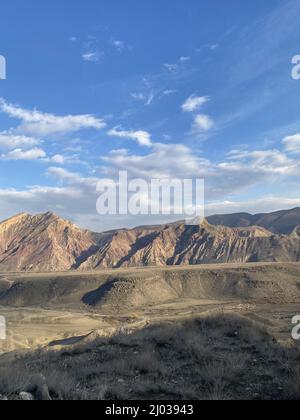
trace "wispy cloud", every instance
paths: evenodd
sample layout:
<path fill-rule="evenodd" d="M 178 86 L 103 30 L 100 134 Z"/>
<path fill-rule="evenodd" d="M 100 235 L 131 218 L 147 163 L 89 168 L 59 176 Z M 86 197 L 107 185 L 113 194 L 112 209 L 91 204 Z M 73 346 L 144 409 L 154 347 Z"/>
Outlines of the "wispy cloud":
<path fill-rule="evenodd" d="M 197 133 L 206 132 L 212 129 L 215 125 L 215 123 L 211 117 L 205 114 L 201 113 L 194 116 L 194 119 L 192 129 L 193 134 Z M 183 103 L 182 108 L 183 112 L 190 113 L 195 113 L 204 105 L 211 99 L 207 96 L 200 96 L 192 95 Z"/>
<path fill-rule="evenodd" d="M 195 131 L 207 131 L 211 130 L 214 126 L 215 124 L 213 120 L 208 116 L 203 114 L 200 114 L 195 117 L 193 129 L 194 128 Z"/>
<path fill-rule="evenodd" d="M 140 146 L 148 147 L 152 147 L 152 142 L 150 133 L 141 130 L 135 131 L 126 131 L 116 127 L 116 128 L 111 129 L 108 133 L 109 136 L 120 138 L 133 140 L 137 142 Z"/>
<path fill-rule="evenodd" d="M 46 156 L 46 152 L 43 150 L 39 148 L 35 148 L 28 150 L 16 149 L 11 151 L 6 154 L 1 154 L 1 158 L 5 160 L 16 160 L 14 161 L 21 160 L 35 160 L 43 158 L 47 157 Z"/>
<path fill-rule="evenodd" d="M 218 49 L 219 48 L 219 44 L 217 43 L 211 43 L 213 44 L 208 44 L 202 45 L 202 46 L 197 48 L 196 51 L 197 53 L 201 53 L 207 51 L 214 51 Z"/>
<path fill-rule="evenodd" d="M 39 140 L 35 138 L 22 135 L 14 134 L 13 133 L 8 131 L 9 132 L 4 132 L 0 133 L 0 149 L 12 149 L 21 148 L 19 147 L 25 148 L 35 146 L 41 142 Z"/>
<path fill-rule="evenodd" d="M 97 63 L 104 57 L 104 53 L 100 48 L 100 46 L 97 37 L 93 35 L 88 35 L 87 40 L 84 44 L 83 49 L 84 47 L 84 51 L 82 55 L 82 59 L 87 62 L 93 63 Z"/>
<path fill-rule="evenodd" d="M 76 115 L 58 116 L 53 114 L 45 113 L 35 110 L 29 110 L 7 103 L 4 99 L 0 99 L 0 111 L 1 111 L 11 117 L 21 121 L 21 125 L 16 130 L 17 132 L 28 135 L 37 136 L 41 136 L 41 137 L 50 135 L 72 133 L 85 129 L 94 129 L 99 130 L 105 127 L 106 125 L 105 121 L 89 114 L 81 115 Z"/>
<path fill-rule="evenodd" d="M 110 37 L 109 43 L 111 46 L 115 48 L 118 52 L 122 52 L 126 50 L 129 51 L 130 51 L 134 48 L 132 46 L 128 44 L 124 41 L 117 39 L 113 37 L 111 39 Z"/>
<path fill-rule="evenodd" d="M 230 55 L 231 59 L 236 63 L 235 66 L 229 69 L 230 84 L 238 84 L 257 79 L 268 73 L 274 74 L 274 69 L 281 66 L 284 70 L 287 63 L 287 52 L 290 51 L 291 56 L 294 51 L 294 47 L 298 42 L 298 18 L 300 11 L 300 4 L 298 0 L 287 0 L 280 3 L 268 13 L 252 22 L 239 31 L 239 35 L 234 41 L 231 48 Z M 287 77 L 285 73 L 282 77 Z"/>
<path fill-rule="evenodd" d="M 173 63 L 166 63 L 164 64 L 164 68 L 170 73 L 174 75 L 175 75 L 186 69 L 187 65 L 187 63 L 191 61 L 192 57 L 188 56 L 182 56 Z"/>
<path fill-rule="evenodd" d="M 145 106 L 149 106 L 153 103 L 155 98 L 156 98 L 156 94 L 155 92 L 151 90 L 151 91 L 143 93 L 144 92 L 137 92 L 131 93 L 131 97 L 136 101 L 138 101 L 143 102 Z"/>
<path fill-rule="evenodd" d="M 82 56 L 83 60 L 87 62 L 98 63 L 103 56 L 103 54 L 102 52 L 93 50 L 94 51 L 89 51 L 83 54 Z"/>
<path fill-rule="evenodd" d="M 300 133 L 290 136 L 288 136 L 283 139 L 283 143 L 287 152 L 294 154 L 300 154 Z"/>
<path fill-rule="evenodd" d="M 180 56 L 180 62 L 183 63 L 187 62 L 191 60 L 191 57 L 186 56 L 182 56 L 181 58 Z"/>
<path fill-rule="evenodd" d="M 161 95 L 163 97 L 173 95 L 177 93 L 178 91 L 175 89 L 167 89 L 163 91 Z"/>
<path fill-rule="evenodd" d="M 193 95 L 189 97 L 182 106 L 182 110 L 185 112 L 193 112 L 200 108 L 201 107 L 206 103 L 208 102 L 210 98 L 206 96 L 197 96 Z"/>
<path fill-rule="evenodd" d="M 179 66 L 180 65 L 176 64 L 165 63 L 164 65 L 165 69 L 169 71 L 171 73 L 177 73 L 178 69 L 179 71 Z"/>

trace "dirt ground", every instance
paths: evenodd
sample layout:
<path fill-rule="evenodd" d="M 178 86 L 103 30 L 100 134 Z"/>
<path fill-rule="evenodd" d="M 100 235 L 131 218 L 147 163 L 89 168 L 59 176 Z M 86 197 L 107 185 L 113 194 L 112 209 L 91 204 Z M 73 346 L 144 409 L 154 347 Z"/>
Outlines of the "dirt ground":
<path fill-rule="evenodd" d="M 241 358 L 255 358 L 256 351 L 253 346 L 258 345 L 262 363 L 271 369 L 271 361 L 263 362 L 264 352 L 275 352 L 274 360 L 295 347 L 300 350 L 298 342 L 292 341 L 292 317 L 300 313 L 300 264 L 256 264 L 251 266 L 185 267 L 166 269 L 122 270 L 97 273 L 69 273 L 33 275 L 0 274 L 0 315 L 6 317 L 7 339 L 0 341 L 0 374 L 13 378 L 18 383 L 14 373 L 4 373 L 11 366 L 27 367 L 24 376 L 37 372 L 27 366 L 40 366 L 42 372 L 47 354 L 51 354 L 50 360 L 55 360 L 54 366 L 62 361 L 60 352 L 70 352 L 69 365 L 75 364 L 79 370 L 79 363 L 85 359 L 85 350 L 100 340 L 104 352 L 111 347 L 115 337 L 128 337 L 119 339 L 127 342 L 124 348 L 131 348 L 129 358 L 132 364 L 135 352 L 141 353 L 147 339 L 147 330 L 153 339 L 156 330 L 167 334 L 177 328 L 184 336 L 182 326 L 187 324 L 192 331 L 201 321 L 211 329 L 206 337 L 205 352 L 211 342 L 210 333 L 217 341 L 209 351 L 219 356 L 224 348 L 224 359 L 232 357 L 227 335 L 235 334 L 234 328 L 240 330 L 244 324 L 250 336 L 246 344 L 239 342 L 236 350 Z M 259 393 L 252 390 L 245 394 L 237 390 L 229 395 L 218 389 L 212 390 L 210 396 L 202 392 L 200 386 L 192 385 L 193 380 L 190 376 L 190 387 L 184 384 L 194 398 L 217 398 L 220 391 L 220 399 L 253 398 Z M 113 387 L 107 371 L 103 372 L 107 385 L 103 396 L 96 386 L 89 395 L 86 381 L 81 391 L 86 398 L 95 397 L 96 387 L 100 398 L 115 398 L 112 389 L 118 394 L 116 398 L 134 398 L 134 391 L 124 394 L 123 385 L 117 390 Z M 279 399 L 284 396 L 279 392 L 282 387 L 291 390 L 285 396 L 292 399 L 296 397 L 289 379 L 293 368 L 289 365 L 287 374 L 279 371 L 276 384 L 278 392 L 268 385 L 270 397 Z M 135 394 L 135 398 L 171 398 L 167 391 L 152 394 L 150 390 Z M 130 381 L 130 389 L 134 389 L 132 374 L 125 374 L 116 380 L 119 385 Z M 61 390 L 57 398 L 80 399 L 76 392 L 65 393 Z M 112 362 L 114 372 L 119 370 L 114 366 L 119 356 L 120 343 L 114 347 L 116 358 Z M 79 347 L 85 349 L 78 360 L 71 355 Z M 171 382 L 175 379 L 169 371 L 164 373 L 166 380 Z M 258 390 L 261 379 L 253 378 L 254 390 Z M 46 374 L 51 377 L 54 389 L 55 377 L 46 369 Z M 190 394 L 178 393 L 179 398 L 188 398 Z M 215 329 L 212 319 L 216 320 L 219 330 Z M 290 355 L 285 363 L 294 363 Z M 234 319 L 222 324 L 224 319 Z M 253 335 L 255 343 L 250 343 Z M 163 360 L 164 365 L 168 365 L 167 360 Z M 269 374 L 269 382 L 274 382 Z M 230 330 L 224 333 L 225 326 Z M 142 381 L 148 379 L 141 375 Z M 131 338 L 136 343 L 131 345 Z M 213 365 L 216 360 L 209 360 Z M 67 381 L 74 381 L 68 376 Z M 295 360 L 300 360 L 298 355 Z"/>
<path fill-rule="evenodd" d="M 184 301 L 155 306 L 141 310 L 127 313 L 117 316 L 112 312 L 106 311 L 102 314 L 98 314 L 86 312 L 69 312 L 54 310 L 26 308 L 18 309 L 0 307 L 0 314 L 6 318 L 7 326 L 7 339 L 0 341 L 0 350 L 2 354 L 16 350 L 36 349 L 45 347 L 56 341 L 68 343 L 74 337 L 85 337 L 93 333 L 105 337 L 111 336 L 122 330 L 134 330 L 143 328 L 148 325 L 153 325 L 170 321 L 174 322 L 222 314 L 237 314 L 254 321 L 264 327 L 280 341 L 287 342 L 291 339 L 292 318 L 300 312 L 299 304 L 289 304 L 277 305 L 248 303 L 205 301 L 188 299 Z"/>
<path fill-rule="evenodd" d="M 300 312 L 300 264 L 254 264 L 250 265 L 227 265 L 192 267 L 172 267 L 164 269 L 147 268 L 145 269 L 111 270 L 89 273 L 0 274 L 0 315 L 6 317 L 7 327 L 7 339 L 0 341 L 0 353 L 17 350 L 41 348 L 54 341 L 83 337 L 95 332 L 100 335 L 109 336 L 123 329 L 133 330 L 157 323 L 187 319 L 225 313 L 230 314 L 241 314 L 250 320 L 255 320 L 280 338 L 288 340 L 290 336 L 292 318 Z"/>

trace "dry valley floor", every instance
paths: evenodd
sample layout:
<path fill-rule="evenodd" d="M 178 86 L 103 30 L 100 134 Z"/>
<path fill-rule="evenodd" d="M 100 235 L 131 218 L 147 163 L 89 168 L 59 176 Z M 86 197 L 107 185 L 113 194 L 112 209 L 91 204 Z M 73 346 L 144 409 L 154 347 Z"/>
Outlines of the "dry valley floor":
<path fill-rule="evenodd" d="M 231 265 L 109 270 L 94 273 L 0 274 L 0 314 L 7 319 L 7 339 L 0 342 L 0 393 L 15 398 L 31 374 L 42 373 L 47 377 L 53 399 L 87 399 L 91 398 L 120 399 L 183 399 L 187 398 L 238 399 L 264 399 L 300 398 L 299 389 L 300 345 L 291 338 L 292 318 L 300 313 L 300 264 L 269 264 Z M 247 387 L 246 370 L 251 377 Z"/>

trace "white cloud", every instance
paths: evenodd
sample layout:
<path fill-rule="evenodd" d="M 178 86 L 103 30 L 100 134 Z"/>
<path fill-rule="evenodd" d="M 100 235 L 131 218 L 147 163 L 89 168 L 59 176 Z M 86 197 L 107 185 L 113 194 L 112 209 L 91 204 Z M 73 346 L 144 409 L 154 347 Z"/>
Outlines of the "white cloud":
<path fill-rule="evenodd" d="M 53 164 L 63 165 L 68 164 L 77 164 L 86 165 L 86 162 L 84 162 L 80 160 L 79 155 L 73 155 L 71 156 L 59 154 L 55 154 L 55 155 L 41 159 L 44 161 L 42 162 Z"/>
<path fill-rule="evenodd" d="M 203 114 L 197 114 L 194 118 L 192 129 L 192 133 L 194 134 L 202 132 L 206 132 L 212 129 L 215 125 L 214 121 L 210 116 Z M 182 108 L 183 112 L 193 113 L 207 103 L 211 99 L 207 96 L 198 96 L 192 95 L 183 103 Z"/>
<path fill-rule="evenodd" d="M 300 154 L 300 134 L 295 134 L 297 135 L 288 136 L 283 139 L 283 143 L 287 152 L 294 154 Z"/>
<path fill-rule="evenodd" d="M 163 96 L 167 96 L 172 95 L 177 93 L 177 90 L 173 89 L 167 89 L 163 91 L 162 94 Z"/>
<path fill-rule="evenodd" d="M 52 176 L 56 178 L 58 180 L 77 187 L 87 187 L 92 190 L 92 188 L 95 192 L 95 189 L 98 179 L 91 177 L 84 177 L 78 173 L 72 172 L 60 167 L 51 167 L 47 169 L 47 174 Z"/>
<path fill-rule="evenodd" d="M 209 116 L 202 114 L 200 114 L 196 116 L 194 122 L 194 130 L 197 131 L 207 131 L 211 130 L 214 126 L 214 122 Z"/>
<path fill-rule="evenodd" d="M 164 63 L 164 66 L 168 71 L 172 73 L 176 73 L 179 69 L 179 65 L 177 64 L 170 64 L 166 63 L 165 65 Z"/>
<path fill-rule="evenodd" d="M 196 51 L 197 53 L 201 53 L 206 51 L 207 50 L 214 51 L 218 49 L 220 45 L 218 44 L 204 44 L 206 45 L 202 45 L 202 46 L 197 48 Z"/>
<path fill-rule="evenodd" d="M 185 112 L 193 112 L 200 108 L 202 106 L 209 101 L 209 97 L 205 96 L 190 96 L 182 106 L 182 110 Z"/>
<path fill-rule="evenodd" d="M 101 51 L 99 43 L 97 37 L 93 35 L 88 35 L 86 41 L 85 41 L 83 46 L 84 50 L 83 49 L 82 59 L 86 62 L 94 63 L 98 63 L 103 57 L 104 55 L 103 51 Z"/>
<path fill-rule="evenodd" d="M 8 217 L 20 212 L 20 210 L 31 213 L 36 213 L 48 211 L 48 210 L 56 212 L 68 219 L 76 222 L 78 218 L 82 217 L 82 224 L 91 226 L 88 221 L 89 217 L 97 218 L 95 211 L 95 202 L 97 198 L 95 192 L 96 188 L 86 191 L 83 189 L 71 186 L 53 187 L 37 185 L 18 190 L 14 189 L 0 189 L 0 211 L 3 218 Z M 97 231 L 105 230 L 105 226 L 102 224 L 99 218 Z"/>
<path fill-rule="evenodd" d="M 152 178 L 185 178 L 200 177 L 210 173 L 210 162 L 202 158 L 196 156 L 191 149 L 184 145 L 180 144 L 169 144 L 153 143 L 151 152 L 146 155 L 141 155 L 129 154 L 127 150 L 119 150 L 113 151 L 103 159 L 107 166 L 103 168 L 108 174 L 112 175 L 116 173 L 120 170 L 126 170 L 131 177 L 135 177 L 147 179 Z"/>
<path fill-rule="evenodd" d="M 18 148 L 31 147 L 36 145 L 39 144 L 39 140 L 34 138 L 25 136 L 23 135 L 19 135 L 11 133 L 8 131 L 9 132 L 4 132 L 0 133 L 0 148 L 3 149 L 14 149 Z"/>
<path fill-rule="evenodd" d="M 34 149 L 27 150 L 25 151 L 21 149 L 16 149 L 2 155 L 1 158 L 7 160 L 35 160 L 46 157 L 46 152 L 39 148 L 32 148 Z"/>
<path fill-rule="evenodd" d="M 92 50 L 94 51 L 89 51 L 85 53 L 82 55 L 82 59 L 87 62 L 98 63 L 103 55 L 104 54 L 99 51 L 96 51 Z"/>
<path fill-rule="evenodd" d="M 52 155 L 51 160 L 52 162 L 58 164 L 64 164 L 66 160 L 64 156 L 59 154 L 57 154 L 53 156 Z"/>
<path fill-rule="evenodd" d="M 137 142 L 140 146 L 150 147 L 152 146 L 152 142 L 150 133 L 141 130 L 137 131 L 127 131 L 121 130 L 117 128 L 114 128 L 108 132 L 109 136 L 121 138 L 133 140 Z"/>
<path fill-rule="evenodd" d="M 255 186 L 263 184 L 266 189 L 272 185 L 286 185 L 286 179 L 300 174 L 299 161 L 290 158 L 278 150 L 265 150 L 259 151 L 235 150 L 228 154 L 222 162 L 213 162 L 199 156 L 193 149 L 181 144 L 169 144 L 153 143 L 148 154 L 132 154 L 124 149 L 113 151 L 103 158 L 102 176 L 116 178 L 120 170 L 127 170 L 129 178 L 135 177 L 147 180 L 154 178 L 204 178 L 206 185 L 207 213 L 214 213 L 238 211 L 248 211 L 257 212 L 292 207 L 300 204 L 300 200 L 296 198 L 286 199 L 267 197 L 262 195 L 253 201 L 238 202 L 236 197 Z M 3 217 L 8 216 L 15 212 L 23 211 L 36 212 L 48 210 L 55 211 L 83 226 L 99 231 L 120 227 L 124 227 L 145 224 L 166 223 L 171 220 L 160 216 L 155 218 L 144 217 L 139 218 L 127 216 L 100 217 L 96 215 L 95 205 L 97 198 L 96 185 L 99 178 L 87 176 L 58 167 L 49 167 L 46 174 L 57 181 L 59 187 L 30 186 L 21 190 L 0 190 L 0 210 Z"/>
<path fill-rule="evenodd" d="M 94 129 L 99 130 L 105 127 L 106 123 L 101 119 L 89 114 L 83 115 L 76 115 L 58 116 L 51 114 L 41 112 L 37 110 L 29 110 L 7 103 L 4 99 L 0 99 L 0 110 L 11 117 L 22 121 L 21 125 L 18 127 L 17 131 L 24 134 L 43 137 L 44 136 L 59 134 L 73 133 L 85 129 Z"/>
<path fill-rule="evenodd" d="M 248 201 L 217 201 L 206 204 L 205 208 L 206 216 L 211 215 L 224 213 L 225 214 L 237 213 L 242 212 L 248 212 L 253 214 L 273 212 L 281 210 L 295 208 L 300 206 L 300 198 L 290 198 L 286 197 L 269 195 L 264 197 L 259 197 L 254 200 Z"/>
<path fill-rule="evenodd" d="M 150 92 L 148 97 L 145 103 L 146 106 L 148 106 L 152 104 L 154 100 L 155 96 L 155 93 L 154 92 Z"/>
<path fill-rule="evenodd" d="M 253 172 L 265 173 L 283 175 L 295 175 L 299 173 L 298 167 L 299 167 L 298 163 L 283 153 L 275 149 L 274 150 L 248 151 L 233 151 L 228 154 L 229 161 L 218 165 L 222 168 L 228 170 L 232 170 L 236 172 L 240 171 L 241 173 L 247 166 Z"/>
<path fill-rule="evenodd" d="M 148 92 L 150 93 L 141 93 L 143 92 L 137 93 L 132 93 L 131 96 L 134 100 L 144 102 L 145 106 L 148 106 L 152 104 L 155 98 L 155 92 L 153 91 Z"/>
<path fill-rule="evenodd" d="M 178 219 L 178 216 L 174 218 L 160 216 L 151 218 L 148 216 L 135 217 L 119 216 L 105 217 L 97 215 L 95 207 L 95 203 L 98 197 L 95 184 L 88 181 L 78 175 L 73 185 L 72 180 L 72 176 L 69 177 L 66 186 L 55 187 L 43 186 L 33 186 L 19 190 L 13 189 L 0 189 L 0 211 L 3 219 L 19 212 L 20 210 L 31 213 L 37 213 L 49 210 L 53 211 L 74 222 L 79 226 L 101 232 L 116 228 L 127 227 L 133 227 L 139 225 L 166 223 L 173 219 Z M 205 207 L 206 215 L 247 211 L 254 213 L 259 213 L 287 209 L 300 206 L 300 198 L 293 198 L 268 196 L 266 197 L 259 197 L 251 201 L 235 201 L 233 200 L 208 202 Z M 78 178 L 81 180 L 81 184 L 77 186 Z M 62 177 L 62 183 L 65 177 Z"/>
<path fill-rule="evenodd" d="M 112 45 L 118 50 L 121 51 L 125 48 L 125 43 L 123 41 L 117 40 L 111 40 Z"/>
<path fill-rule="evenodd" d="M 119 52 L 121 52 L 125 50 L 132 50 L 132 46 L 127 44 L 124 41 L 113 38 L 111 38 L 109 42 L 111 46 L 112 46 Z"/>
<path fill-rule="evenodd" d="M 143 93 L 139 93 L 133 92 L 135 93 L 131 93 L 131 97 L 135 100 L 140 101 L 145 101 L 147 100 L 147 96 Z"/>
<path fill-rule="evenodd" d="M 181 57 L 180 58 L 180 62 L 182 63 L 187 62 L 191 60 L 191 57 L 183 56 Z"/>
<path fill-rule="evenodd" d="M 299 162 L 290 158 L 284 153 L 278 150 L 265 150 L 257 151 L 237 150 L 230 152 L 222 162 L 212 162 L 198 155 L 190 148 L 181 144 L 170 144 L 152 143 L 151 150 L 147 155 L 130 154 L 128 150 L 115 150 L 103 159 L 106 166 L 102 169 L 104 173 L 111 175 L 115 174 L 120 170 L 127 170 L 130 176 L 148 179 L 169 177 L 176 178 L 205 178 L 208 199 L 220 199 L 246 192 L 250 188 L 262 184 L 267 188 L 268 183 L 285 183 L 289 177 L 300 175 L 300 169 Z"/>

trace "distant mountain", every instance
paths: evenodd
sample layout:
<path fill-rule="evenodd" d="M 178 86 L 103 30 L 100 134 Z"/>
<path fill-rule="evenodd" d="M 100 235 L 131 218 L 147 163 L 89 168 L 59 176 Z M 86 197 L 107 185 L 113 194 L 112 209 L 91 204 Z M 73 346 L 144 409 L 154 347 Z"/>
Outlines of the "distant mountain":
<path fill-rule="evenodd" d="M 182 223 L 151 227 L 144 227 L 128 230 L 121 230 L 98 234 L 80 229 L 71 223 L 52 213 L 47 213 L 35 216 L 21 214 L 0 223 L 0 271 L 8 271 L 49 272 L 73 270 L 95 270 L 103 268 L 109 268 L 197 264 L 263 262 L 300 262 L 300 222 L 292 227 L 286 212 L 278 212 L 278 218 L 272 215 L 260 215 L 257 221 L 270 225 L 273 230 L 287 229 L 292 232 L 286 235 L 276 234 L 262 226 L 227 227 L 218 225 L 218 220 L 233 224 L 250 224 L 256 216 L 247 215 L 215 216 L 214 221 L 217 227 L 205 220 L 200 226 L 187 226 Z M 290 213 L 292 221 L 297 222 L 296 209 Z"/>
<path fill-rule="evenodd" d="M 252 215 L 248 213 L 241 213 L 225 215 L 216 215 L 208 217 L 207 219 L 211 224 L 216 225 L 222 225 L 230 227 L 239 227 L 260 226 L 265 228 L 269 230 L 274 233 L 281 234 L 290 234 L 294 231 L 295 227 L 300 226 L 300 208 L 294 208 L 296 209 L 279 211 L 271 213 L 264 214 L 260 214 Z"/>

